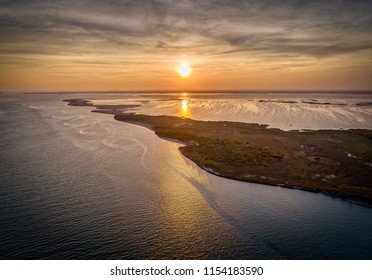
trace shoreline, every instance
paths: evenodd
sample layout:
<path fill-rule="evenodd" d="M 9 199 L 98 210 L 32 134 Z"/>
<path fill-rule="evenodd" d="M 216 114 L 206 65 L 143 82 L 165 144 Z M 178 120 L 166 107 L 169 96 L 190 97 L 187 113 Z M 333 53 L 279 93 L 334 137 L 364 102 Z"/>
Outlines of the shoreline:
<path fill-rule="evenodd" d="M 324 194 L 363 206 L 372 207 L 372 179 L 369 175 L 372 170 L 372 147 L 372 131 L 359 129 L 345 130 L 331 130 L 283 131 L 279 129 L 269 128 L 265 125 L 231 122 L 208 122 L 168 116 L 153 116 L 125 113 L 126 108 L 118 114 L 115 107 L 110 110 L 94 110 L 94 112 L 112 114 L 116 120 L 144 127 L 152 131 L 161 139 L 183 145 L 178 148 L 182 155 L 210 174 L 233 180 L 308 191 Z M 100 105 L 93 105 L 86 100 L 63 100 L 73 106 L 88 106 L 97 107 Z"/>
<path fill-rule="evenodd" d="M 195 164 L 199 168 L 213 175 L 223 178 L 237 181 L 264 185 L 272 187 L 277 187 L 289 189 L 293 189 L 297 190 L 310 192 L 315 193 L 320 193 L 324 195 L 330 196 L 334 198 L 341 199 L 345 201 L 365 207 L 372 208 L 372 204 L 365 203 L 365 202 L 353 199 L 341 197 L 342 196 L 336 196 L 331 193 L 319 190 L 320 191 L 311 190 L 304 188 L 300 186 L 285 185 L 285 184 L 280 185 L 276 185 L 264 183 L 260 181 L 250 180 L 243 180 L 232 177 L 224 176 L 210 168 L 205 167 L 198 164 L 191 158 L 186 155 L 182 151 L 179 146 L 178 149 L 182 156 L 183 156 Z M 146 128 L 150 130 L 156 134 L 156 132 L 153 127 L 145 123 L 132 121 L 122 121 L 126 123 L 140 126 Z M 173 138 L 161 137 L 157 135 L 160 138 L 164 140 L 187 146 L 188 144 L 187 142 L 183 142 Z M 115 118 L 115 120 L 121 121 Z"/>
<path fill-rule="evenodd" d="M 131 121 L 127 120 L 129 121 L 125 121 L 125 123 L 131 124 L 143 127 L 148 129 L 156 134 L 156 131 L 153 126 L 147 124 L 142 122 L 135 121 Z M 161 137 L 157 136 L 160 138 L 167 141 L 172 142 L 186 146 L 187 144 L 187 142 L 180 141 L 176 139 L 164 137 Z M 114 119 L 118 121 L 121 121 L 115 118 L 118 115 L 114 115 Z M 97 114 L 97 111 L 93 111 L 91 112 L 96 112 Z M 100 113 L 99 111 L 98 113 Z"/>

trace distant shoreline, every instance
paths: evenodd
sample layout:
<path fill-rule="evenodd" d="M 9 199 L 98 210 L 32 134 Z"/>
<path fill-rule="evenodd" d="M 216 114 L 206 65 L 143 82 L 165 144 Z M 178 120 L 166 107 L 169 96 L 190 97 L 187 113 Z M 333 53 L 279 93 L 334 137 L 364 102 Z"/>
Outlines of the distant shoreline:
<path fill-rule="evenodd" d="M 203 169 L 215 175 L 236 180 L 324 193 L 366 206 L 372 207 L 372 179 L 370 175 L 372 171 L 372 131 L 363 129 L 341 130 L 324 130 L 300 132 L 296 131 L 283 131 L 279 129 L 269 128 L 265 125 L 231 122 L 207 122 L 168 116 L 152 116 L 126 113 L 122 111 L 103 109 L 94 112 L 113 114 L 116 120 L 142 126 L 154 131 L 156 135 L 163 139 L 177 142 L 183 145 L 179 149 L 182 154 L 194 162 Z M 76 99 L 63 100 L 73 106 L 84 106 L 99 107 L 103 105 L 93 105 L 86 100 Z M 121 105 L 124 111 L 128 105 Z"/>
<path fill-rule="evenodd" d="M 305 90 L 301 89 L 295 90 L 269 90 L 271 89 L 263 90 L 232 90 L 234 89 L 218 90 L 155 90 L 115 90 L 87 91 L 51 91 L 15 92 L 13 93 L 32 94 L 163 94 L 161 93 L 167 94 L 184 92 L 191 93 L 212 93 L 235 93 L 239 94 L 250 93 L 275 93 L 298 94 L 308 94 L 310 93 L 319 94 L 372 94 L 372 89 L 370 90 L 324 90 L 320 89 L 316 90 Z"/>

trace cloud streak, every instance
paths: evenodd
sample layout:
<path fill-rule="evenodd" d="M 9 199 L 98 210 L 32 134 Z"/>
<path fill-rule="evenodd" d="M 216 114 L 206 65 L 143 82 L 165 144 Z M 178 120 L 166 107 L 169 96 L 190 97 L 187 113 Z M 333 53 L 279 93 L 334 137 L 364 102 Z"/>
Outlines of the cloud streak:
<path fill-rule="evenodd" d="M 101 43 L 134 47 L 143 46 L 143 51 L 150 52 L 160 49 L 165 50 L 184 46 L 197 54 L 201 47 L 194 38 L 198 38 L 211 46 L 216 46 L 216 53 L 220 53 L 218 47 L 224 46 L 225 52 L 242 51 L 258 51 L 282 54 L 284 52 L 320 57 L 372 48 L 372 40 L 370 35 L 372 31 L 372 5 L 367 1 L 330 1 L 326 3 L 314 1 L 281 1 L 279 5 L 277 1 L 56 1 L 29 1 L 6 1 L 0 4 L 1 32 L 2 42 L 40 44 L 55 45 L 55 51 L 58 47 L 71 46 L 70 41 L 90 45 L 90 49 L 99 49 Z M 45 48 L 46 53 L 51 49 Z"/>
<path fill-rule="evenodd" d="M 212 57 L 219 59 L 255 57 L 257 63 L 270 59 L 274 61 L 293 59 L 293 65 L 302 65 L 298 60 L 321 60 L 331 59 L 338 56 L 349 56 L 350 64 L 354 64 L 353 58 L 360 62 L 359 56 L 372 65 L 372 1 L 294 1 L 261 1 L 217 0 L 195 1 L 187 0 L 173 1 L 167 0 L 111 1 L 77 1 L 19 0 L 17 1 L 0 1 L 0 57 L 9 64 L 13 58 L 15 62 L 22 56 L 25 60 L 29 57 L 40 59 L 44 56 L 86 57 L 96 61 L 96 56 L 118 57 L 125 61 L 133 61 L 143 57 L 158 60 L 168 56 Z"/>

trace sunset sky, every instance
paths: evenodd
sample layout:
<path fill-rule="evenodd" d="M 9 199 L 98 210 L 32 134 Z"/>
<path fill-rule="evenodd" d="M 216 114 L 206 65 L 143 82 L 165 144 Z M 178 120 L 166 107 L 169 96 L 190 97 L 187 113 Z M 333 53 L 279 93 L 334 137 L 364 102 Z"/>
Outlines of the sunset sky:
<path fill-rule="evenodd" d="M 372 1 L 243 1 L 221 0 L 188 1 L 182 0 L 126 1 L 112 0 L 76 1 L 26 0 L 12 1 L 0 0 L 0 91 L 147 90 L 265 90 L 300 90 L 372 90 Z M 177 72 L 177 67 L 186 62 L 192 70 L 191 74 L 183 79 Z"/>

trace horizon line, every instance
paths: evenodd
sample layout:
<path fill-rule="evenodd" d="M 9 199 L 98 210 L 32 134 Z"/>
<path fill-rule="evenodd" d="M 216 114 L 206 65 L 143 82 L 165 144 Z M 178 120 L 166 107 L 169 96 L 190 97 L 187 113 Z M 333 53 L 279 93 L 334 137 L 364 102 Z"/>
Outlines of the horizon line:
<path fill-rule="evenodd" d="M 0 92 L 4 94 L 74 94 L 97 93 L 121 93 L 125 94 L 130 93 L 372 93 L 372 89 L 331 89 L 333 90 L 325 89 L 318 89 L 314 90 L 302 89 L 290 89 L 286 90 L 284 89 L 276 90 L 272 89 L 256 90 L 249 89 L 235 90 L 231 89 L 215 90 L 211 89 L 205 90 L 164 90 L 154 89 L 152 90 L 92 90 L 94 91 L 86 90 L 81 90 L 51 91 L 4 91 Z"/>

